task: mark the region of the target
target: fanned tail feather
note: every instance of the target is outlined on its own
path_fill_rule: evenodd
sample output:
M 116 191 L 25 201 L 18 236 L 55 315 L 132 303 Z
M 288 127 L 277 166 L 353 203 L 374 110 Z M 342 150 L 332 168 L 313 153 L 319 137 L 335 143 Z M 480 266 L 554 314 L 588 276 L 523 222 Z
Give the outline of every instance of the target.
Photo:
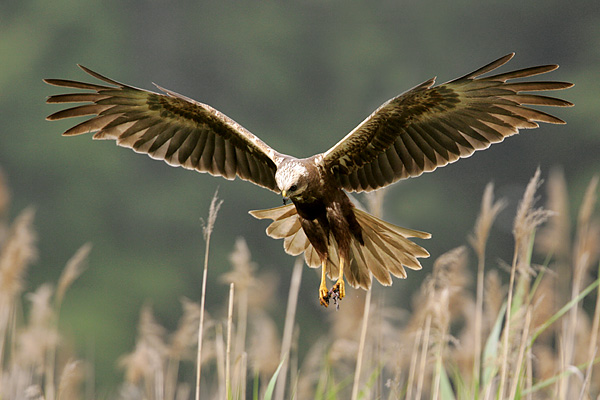
M 351 265 L 345 269 L 346 279 L 351 286 L 367 289 L 371 286 L 371 278 L 369 272 L 383 285 L 392 285 L 392 280 L 390 274 L 399 278 L 406 278 L 406 268 L 417 270 L 422 268 L 418 258 L 425 258 L 429 256 L 427 250 L 408 239 L 413 237 L 427 239 L 432 236 L 428 233 L 396 226 L 355 208 L 354 211 L 358 222 L 362 229 L 364 245 L 354 238 L 351 245 Z M 293 203 L 271 209 L 250 211 L 251 215 L 258 219 L 270 219 L 274 221 L 266 228 L 266 234 L 275 239 L 284 239 L 284 250 L 289 254 L 295 256 L 304 253 L 305 262 L 310 267 L 315 268 L 320 266 L 320 259 L 301 227 L 300 220 Z M 328 253 L 327 273 L 331 279 L 335 279 L 339 274 L 339 260 L 337 242 L 330 237 Z

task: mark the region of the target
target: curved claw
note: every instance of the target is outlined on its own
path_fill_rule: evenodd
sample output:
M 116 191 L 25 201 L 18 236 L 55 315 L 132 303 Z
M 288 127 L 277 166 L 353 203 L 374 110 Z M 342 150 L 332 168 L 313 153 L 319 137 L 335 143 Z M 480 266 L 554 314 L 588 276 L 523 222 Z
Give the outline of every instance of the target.
M 343 279 L 339 279 L 333 287 L 332 286 L 331 292 L 335 292 L 338 293 L 338 296 L 340 300 L 344 298 L 345 296 L 345 283 Z
M 326 286 L 321 286 L 319 289 L 319 296 L 320 304 L 325 307 L 328 307 L 330 298 L 330 290 L 329 292 Z
M 339 281 L 334 284 L 332 288 L 328 291 L 326 300 L 328 304 L 331 299 L 336 306 L 336 310 L 340 310 L 339 309 L 340 302 L 345 295 L 345 287 L 343 279 L 342 281 Z

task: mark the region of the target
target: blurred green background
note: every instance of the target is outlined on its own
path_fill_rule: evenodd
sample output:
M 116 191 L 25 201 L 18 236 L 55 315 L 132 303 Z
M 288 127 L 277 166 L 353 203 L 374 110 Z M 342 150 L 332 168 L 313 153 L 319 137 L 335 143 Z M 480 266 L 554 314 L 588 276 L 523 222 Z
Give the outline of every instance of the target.
M 568 122 L 568 126 L 542 126 L 433 173 L 396 184 L 386 195 L 385 218 L 399 225 L 431 232 L 434 238 L 423 243 L 433 256 L 424 261 L 424 273 L 413 273 L 384 291 L 387 304 L 409 307 L 410 293 L 441 253 L 463 243 L 471 231 L 485 184 L 494 181 L 497 196 L 508 198 L 510 206 L 500 216 L 492 235 L 489 253 L 492 267 L 498 258 L 509 259 L 512 250 L 511 223 L 519 196 L 538 165 L 545 177 L 553 167 L 563 167 L 576 206 L 590 177 L 600 171 L 600 10 L 596 0 L 570 2 L 552 0 L 542 2 L 320 1 L 263 2 L 128 0 L 95 2 L 26 0 L 0 3 L 0 166 L 12 190 L 11 218 L 30 204 L 35 206 L 40 256 L 27 275 L 28 290 L 46 281 L 55 282 L 68 258 L 86 241 L 94 244 L 88 269 L 69 292 L 61 313 L 61 327 L 70 333 L 81 355 L 95 358 L 97 388 L 109 388 L 121 379 L 115 360 L 133 348 L 139 311 L 144 302 L 151 302 L 159 321 L 172 329 L 181 313 L 180 296 L 199 301 L 204 246 L 201 219 L 207 216 L 210 200 L 217 187 L 224 202 L 214 232 L 209 273 L 208 311 L 217 314 L 226 302 L 227 287 L 217 278 L 231 268 L 227 258 L 237 237 L 244 236 L 261 273 L 272 273 L 279 277 L 278 301 L 269 310 L 281 325 L 293 259 L 282 251 L 282 243 L 265 236 L 266 221 L 253 220 L 246 211 L 281 205 L 281 197 L 243 181 L 232 182 L 172 167 L 106 142 L 92 142 L 90 134 L 66 139 L 60 135 L 72 122 L 46 122 L 44 117 L 59 108 L 44 103 L 45 97 L 61 91 L 44 84 L 42 78 L 91 79 L 74 65 L 80 63 L 121 82 L 153 90 L 152 82 L 214 106 L 282 152 L 304 157 L 328 149 L 385 100 L 435 75 L 440 83 L 457 77 L 512 51 L 518 53 L 505 70 L 556 62 L 562 67 L 545 79 L 575 82 L 575 87 L 558 95 L 575 103 L 577 107 L 551 111 Z M 318 322 L 327 323 L 331 311 L 320 308 L 316 299 L 319 275 L 305 269 L 298 318 L 302 344 L 319 334 Z

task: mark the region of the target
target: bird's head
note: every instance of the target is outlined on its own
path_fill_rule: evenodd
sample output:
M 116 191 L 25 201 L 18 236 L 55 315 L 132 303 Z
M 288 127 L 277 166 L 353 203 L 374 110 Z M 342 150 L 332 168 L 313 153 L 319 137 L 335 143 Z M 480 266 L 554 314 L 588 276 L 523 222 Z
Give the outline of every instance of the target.
M 296 198 L 300 198 L 302 194 L 308 185 L 308 171 L 305 165 L 297 160 L 287 160 L 282 163 L 277 170 L 275 175 L 275 179 L 278 187 L 281 191 L 282 196 L 293 200 Z

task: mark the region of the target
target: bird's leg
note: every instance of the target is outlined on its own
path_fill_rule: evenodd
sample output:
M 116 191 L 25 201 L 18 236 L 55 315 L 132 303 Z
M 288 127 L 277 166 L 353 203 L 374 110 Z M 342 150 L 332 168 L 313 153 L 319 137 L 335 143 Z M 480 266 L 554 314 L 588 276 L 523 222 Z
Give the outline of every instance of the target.
M 322 260 L 322 268 L 321 281 L 319 289 L 319 294 L 320 304 L 326 307 L 328 307 L 329 303 L 330 295 L 328 288 L 327 290 L 326 281 L 326 272 L 327 260 L 326 258 Z
M 331 291 L 333 292 L 337 292 L 340 300 L 345 297 L 345 290 L 344 273 L 345 257 L 341 256 L 340 258 L 339 275 L 338 279 L 334 286 L 332 287 Z

